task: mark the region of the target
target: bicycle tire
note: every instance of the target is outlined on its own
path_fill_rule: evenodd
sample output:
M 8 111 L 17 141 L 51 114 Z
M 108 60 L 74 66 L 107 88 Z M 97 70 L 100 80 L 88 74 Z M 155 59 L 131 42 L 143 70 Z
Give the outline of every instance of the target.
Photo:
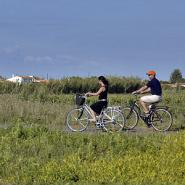
M 122 109 L 125 119 L 125 129 L 130 130 L 128 129 L 133 129 L 137 126 L 139 119 L 138 112 L 137 114 L 136 110 L 130 108 L 132 107 L 126 107 Z
M 101 121 L 102 121 L 101 124 L 104 131 L 109 132 L 118 132 L 123 130 L 124 126 L 125 120 L 124 116 L 121 111 L 113 109 L 107 109 L 103 115 Z M 107 117 L 111 118 L 107 120 Z
M 154 110 L 151 114 L 150 118 L 150 122 L 154 129 L 158 131 L 165 131 L 169 130 L 172 125 L 173 121 L 172 114 L 167 110 L 162 108 L 158 108 Z
M 82 108 L 76 108 L 72 109 L 72 110 L 68 112 L 66 120 L 67 125 L 70 130 L 75 132 L 79 132 L 84 131 L 87 127 L 89 123 L 89 117 L 87 112 Z

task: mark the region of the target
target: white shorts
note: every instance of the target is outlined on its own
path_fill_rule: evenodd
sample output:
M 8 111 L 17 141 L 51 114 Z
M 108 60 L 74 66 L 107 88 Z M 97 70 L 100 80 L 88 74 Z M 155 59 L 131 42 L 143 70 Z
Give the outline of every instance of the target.
M 146 95 L 148 96 L 144 96 L 140 98 L 140 100 L 146 103 L 154 103 L 158 102 L 162 100 L 162 97 L 157 95 Z

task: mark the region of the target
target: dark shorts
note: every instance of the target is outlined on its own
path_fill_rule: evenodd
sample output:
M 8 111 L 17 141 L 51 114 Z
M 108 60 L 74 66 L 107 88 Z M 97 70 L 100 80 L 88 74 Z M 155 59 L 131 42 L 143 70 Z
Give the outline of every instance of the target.
M 93 111 L 98 114 L 100 114 L 102 109 L 105 107 L 107 107 L 107 101 L 99 101 L 95 103 L 90 106 Z

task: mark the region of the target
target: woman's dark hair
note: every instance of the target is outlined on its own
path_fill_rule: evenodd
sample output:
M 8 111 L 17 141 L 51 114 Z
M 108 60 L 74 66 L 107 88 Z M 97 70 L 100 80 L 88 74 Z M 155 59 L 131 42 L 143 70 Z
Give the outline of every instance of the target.
M 98 80 L 102 81 L 104 85 L 108 86 L 109 84 L 108 80 L 103 76 L 99 76 L 98 79 Z

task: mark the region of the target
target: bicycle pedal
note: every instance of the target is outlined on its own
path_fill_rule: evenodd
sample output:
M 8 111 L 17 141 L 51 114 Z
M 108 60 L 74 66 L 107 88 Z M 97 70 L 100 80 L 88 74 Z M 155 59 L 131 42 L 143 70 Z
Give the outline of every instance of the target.
M 99 122 L 95 123 L 96 128 L 99 129 L 102 127 L 101 124 L 102 123 L 97 123 Z

